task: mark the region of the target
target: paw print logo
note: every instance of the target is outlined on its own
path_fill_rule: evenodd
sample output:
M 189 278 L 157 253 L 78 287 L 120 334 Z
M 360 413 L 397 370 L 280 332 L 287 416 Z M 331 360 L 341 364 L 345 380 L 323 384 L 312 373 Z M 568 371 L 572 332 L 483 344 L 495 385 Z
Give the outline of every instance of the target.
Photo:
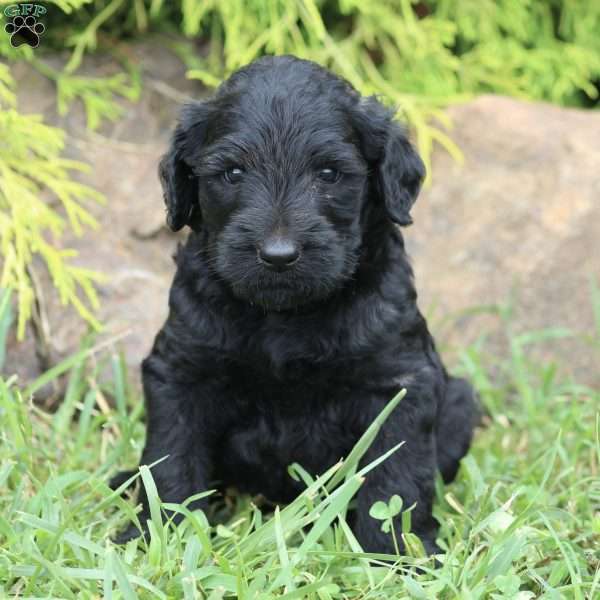
M 45 32 L 45 26 L 32 15 L 25 17 L 19 15 L 14 17 L 13 20 L 5 25 L 5 32 L 11 36 L 10 41 L 11 45 L 16 48 L 24 44 L 26 44 L 33 48 L 38 47 L 41 35 Z

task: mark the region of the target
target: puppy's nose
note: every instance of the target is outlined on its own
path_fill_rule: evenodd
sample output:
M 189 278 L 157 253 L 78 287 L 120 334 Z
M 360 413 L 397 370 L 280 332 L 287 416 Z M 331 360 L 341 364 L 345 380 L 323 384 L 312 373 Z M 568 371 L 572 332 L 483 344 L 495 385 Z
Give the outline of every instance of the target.
M 298 261 L 300 254 L 298 246 L 291 240 L 287 238 L 277 237 L 272 238 L 268 238 L 259 249 L 258 254 L 260 260 L 269 268 L 281 271 L 289 268 Z

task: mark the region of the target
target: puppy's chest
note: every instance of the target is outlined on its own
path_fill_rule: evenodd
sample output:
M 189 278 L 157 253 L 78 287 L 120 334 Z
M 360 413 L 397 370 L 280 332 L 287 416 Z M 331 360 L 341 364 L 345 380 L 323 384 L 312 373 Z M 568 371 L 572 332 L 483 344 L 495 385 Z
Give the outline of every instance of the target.
M 232 364 L 228 377 L 229 386 L 224 399 L 229 405 L 229 423 L 221 440 L 217 470 L 219 479 L 225 483 L 231 483 L 243 491 L 263 494 L 273 500 L 290 500 L 299 490 L 287 472 L 289 464 L 296 462 L 313 475 L 319 474 L 348 454 L 373 417 L 373 407 L 392 397 L 397 390 L 389 373 L 381 373 L 366 359 L 360 364 L 348 363 L 315 363 L 291 362 L 276 369 L 241 363 Z
M 357 412 L 351 400 L 345 400 L 341 391 L 307 382 L 277 382 L 255 375 L 253 384 L 239 377 L 234 401 L 235 414 L 221 440 L 219 477 L 225 483 L 229 482 L 250 493 L 261 493 L 273 500 L 285 500 L 291 498 L 298 491 L 287 472 L 288 466 L 296 461 L 312 474 L 321 473 L 329 466 L 348 454 L 359 435 L 359 427 L 356 421 Z
M 279 398 L 279 403 L 272 402 L 269 396 L 259 401 L 255 396 L 251 405 L 241 401 L 238 416 L 225 433 L 221 445 L 219 476 L 224 483 L 232 483 L 243 491 L 263 494 L 271 499 L 287 501 L 297 493 L 296 485 L 287 472 L 288 465 L 296 462 L 312 474 L 318 474 L 349 453 L 358 436 L 356 425 L 336 399 L 321 405 L 307 394 L 301 397 L 296 394 L 300 391 L 292 389 Z

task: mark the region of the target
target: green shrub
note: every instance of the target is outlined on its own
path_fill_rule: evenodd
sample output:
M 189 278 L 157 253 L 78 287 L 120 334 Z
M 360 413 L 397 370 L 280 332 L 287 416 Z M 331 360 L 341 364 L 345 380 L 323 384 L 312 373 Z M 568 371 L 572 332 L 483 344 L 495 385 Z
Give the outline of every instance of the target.
M 73 265 L 70 259 L 75 256 L 74 251 L 60 248 L 60 239 L 67 224 L 78 234 L 85 226 L 93 227 L 97 224 L 83 204 L 87 201 L 102 201 L 101 194 L 71 179 L 72 170 L 85 170 L 84 164 L 60 157 L 64 144 L 64 131 L 43 124 L 39 117 L 21 114 L 16 110 L 11 78 L 5 66 L 0 64 L 0 98 L 3 104 L 0 114 L 0 219 L 0 244 L 2 259 L 0 287 L 16 289 L 19 312 L 17 331 L 20 338 L 24 335 L 26 321 L 31 317 L 35 296 L 31 272 L 33 254 L 39 255 L 45 263 L 63 304 L 72 304 L 82 317 L 98 329 L 99 325 L 91 310 L 97 307 L 98 302 L 93 284 L 100 276 L 89 270 Z M 63 207 L 64 218 L 47 199 L 48 194 Z

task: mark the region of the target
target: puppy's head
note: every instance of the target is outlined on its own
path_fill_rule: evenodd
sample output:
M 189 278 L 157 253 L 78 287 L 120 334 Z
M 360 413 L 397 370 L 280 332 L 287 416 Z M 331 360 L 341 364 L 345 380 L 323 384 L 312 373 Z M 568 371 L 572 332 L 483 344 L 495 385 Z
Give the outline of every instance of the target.
M 390 112 L 374 98 L 363 98 L 347 83 L 314 63 L 289 57 L 264 58 L 233 74 L 210 100 L 185 106 L 169 152 L 162 158 L 159 171 L 167 207 L 167 222 L 174 231 L 186 225 L 202 233 L 211 266 L 238 298 L 275 311 L 288 310 L 325 298 L 341 287 L 356 270 L 367 228 L 383 220 L 406 226 L 411 223 L 409 211 L 419 191 L 424 172 L 423 164 Z

